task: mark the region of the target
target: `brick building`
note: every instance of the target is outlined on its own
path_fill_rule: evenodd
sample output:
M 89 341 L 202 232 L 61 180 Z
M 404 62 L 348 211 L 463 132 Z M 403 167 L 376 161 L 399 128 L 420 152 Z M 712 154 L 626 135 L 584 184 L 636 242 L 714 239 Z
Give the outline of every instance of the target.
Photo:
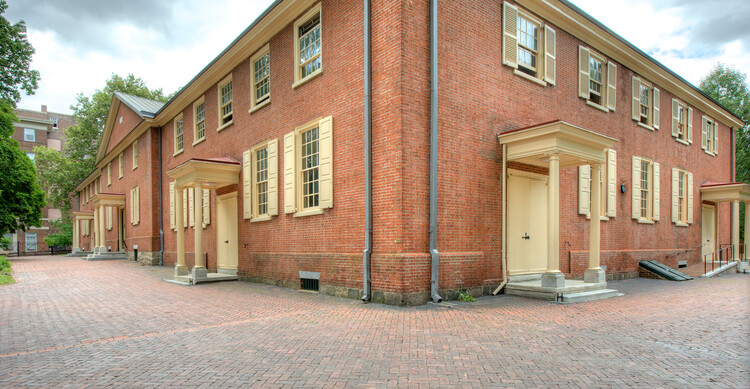
M 46 105 L 41 105 L 41 111 L 36 111 L 24 109 L 16 109 L 15 114 L 18 120 L 14 125 L 14 131 L 12 138 L 20 142 L 20 148 L 33 161 L 35 157 L 34 147 L 42 146 L 61 151 L 65 141 L 65 129 L 77 123 L 72 115 L 49 112 Z M 12 242 L 13 250 L 19 250 L 19 242 L 21 251 L 49 251 L 48 245 L 44 242 L 44 238 L 49 235 L 51 226 L 50 222 L 59 219 L 62 215 L 60 209 L 45 206 L 42 210 L 42 227 L 32 227 L 26 232 L 20 230 L 10 235 Z
M 296 288 L 311 287 L 330 293 L 398 304 L 418 304 L 448 296 L 460 288 L 484 295 L 504 285 L 507 291 L 527 290 L 547 298 L 563 292 L 606 289 L 606 279 L 637 276 L 638 260 L 656 259 L 676 268 L 678 261 L 694 263 L 723 244 L 739 243 L 737 201 L 750 201 L 750 186 L 734 182 L 734 131 L 742 121 L 677 75 L 566 1 L 474 1 L 456 5 L 448 1 L 380 2 L 278 0 L 166 105 L 115 93 L 97 160 L 98 169 L 81 184 L 80 244 L 97 252 L 123 250 L 132 258 L 137 246 L 139 262 L 175 266 L 175 279 L 197 282 L 235 277 Z

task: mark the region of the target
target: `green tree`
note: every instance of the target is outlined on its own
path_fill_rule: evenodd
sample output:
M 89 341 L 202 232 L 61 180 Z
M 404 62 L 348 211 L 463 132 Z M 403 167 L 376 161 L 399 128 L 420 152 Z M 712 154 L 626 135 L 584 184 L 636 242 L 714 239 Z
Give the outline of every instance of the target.
M 705 78 L 701 79 L 699 87 L 704 92 L 741 118 L 747 124 L 736 130 L 736 181 L 750 183 L 750 125 L 750 89 L 747 82 L 747 75 L 741 72 L 733 67 L 718 63 Z M 740 220 L 741 236 L 744 236 L 744 215 Z M 743 214 L 747 215 L 747 209 Z
M 55 221 L 51 222 L 52 228 L 56 233 L 51 234 L 44 238 L 46 244 L 51 247 L 68 247 L 72 246 L 73 226 L 72 220 L 69 214 L 63 214 L 63 217 Z
M 20 21 L 12 25 L 3 15 L 8 7 L 6 0 L 0 0 L 0 67 L 1 71 L 0 78 L 0 99 L 7 101 L 13 106 L 21 100 L 20 90 L 31 96 L 37 88 L 40 77 L 38 71 L 30 69 L 31 58 L 35 51 L 27 39 L 25 21 Z
M 10 102 L 0 99 L 0 172 L 0 200 L 0 235 L 20 229 L 25 230 L 32 226 L 41 226 L 41 210 L 45 205 L 45 195 L 39 184 L 34 164 L 20 149 L 19 143 L 11 137 L 14 131 L 13 123 L 17 121 Z

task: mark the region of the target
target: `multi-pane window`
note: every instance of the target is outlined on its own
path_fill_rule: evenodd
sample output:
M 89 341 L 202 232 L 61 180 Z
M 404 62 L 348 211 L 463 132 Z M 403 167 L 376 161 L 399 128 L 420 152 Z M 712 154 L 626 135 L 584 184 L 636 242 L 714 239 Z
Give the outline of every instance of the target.
M 268 213 L 268 148 L 263 148 L 256 151 L 256 177 L 255 181 L 257 198 L 257 204 L 256 215 L 264 215 Z
M 642 159 L 641 164 L 640 187 L 640 210 L 641 218 L 646 219 L 650 219 L 651 215 L 650 198 L 651 198 L 650 193 L 651 188 L 650 187 L 650 169 L 651 163 Z
M 684 171 L 678 171 L 678 194 L 677 198 L 678 202 L 678 217 L 679 221 L 684 222 L 686 219 L 686 183 L 687 185 L 686 175 Z
M 303 79 L 311 75 L 316 71 L 321 68 L 321 31 L 320 14 L 316 13 L 311 19 L 298 27 L 299 45 L 299 56 L 300 78 Z
M 718 137 L 718 126 L 716 122 L 712 119 L 703 115 L 702 120 L 702 148 L 708 153 L 712 155 L 717 155 Z
M 524 17 L 519 14 L 517 22 L 518 24 L 518 62 L 519 70 L 533 76 L 537 76 L 537 63 L 539 47 L 539 25 Z
M 220 102 L 219 114 L 220 126 L 225 125 L 231 122 L 233 118 L 233 106 L 232 102 L 233 98 L 232 81 L 230 76 L 229 80 L 225 82 L 220 84 L 219 91 L 219 104 Z
M 57 127 L 58 129 L 58 118 L 50 117 L 50 121 L 52 121 L 52 127 L 56 129 Z
M 257 104 L 267 99 L 270 94 L 270 53 L 267 52 L 253 63 L 254 73 L 255 103 Z
M 660 220 L 660 170 L 659 163 L 644 158 L 632 156 L 632 218 L 640 222 L 650 223 Z
M 593 56 L 590 56 L 589 63 L 589 91 L 590 93 L 589 100 L 597 104 L 602 105 L 603 103 L 602 97 L 603 75 L 603 66 L 602 61 L 597 58 Z
M 692 143 L 692 116 L 693 118 L 692 108 L 688 108 L 684 103 L 676 99 L 672 99 L 672 135 L 677 140 L 684 144 L 688 144 Z
M 650 103 L 649 93 L 650 93 L 649 86 L 642 84 L 640 86 L 640 94 L 639 92 L 640 100 L 640 122 L 646 125 L 649 125 Z
M 194 112 L 195 116 L 194 121 L 195 125 L 194 130 L 194 143 L 205 138 L 205 102 L 201 101 L 195 105 Z
M 24 141 L 33 142 L 35 142 L 35 131 L 34 129 L 24 128 Z
M 679 226 L 686 226 L 693 223 L 693 211 L 692 206 L 693 198 L 692 194 L 693 184 L 693 174 L 678 168 L 672 168 L 672 221 Z
M 174 126 L 175 148 L 175 154 L 184 151 L 184 137 L 183 124 L 183 120 L 180 115 L 175 121 Z
M 119 172 L 117 173 L 119 173 L 118 177 L 119 179 L 123 178 L 124 172 L 124 164 L 123 157 L 122 153 L 121 153 L 118 158 L 118 162 L 119 168 L 118 166 Z
M 133 170 L 137 168 L 138 166 L 138 142 L 139 141 L 135 140 L 132 145 L 132 154 L 133 164 L 132 168 Z
M 319 161 L 318 157 L 319 141 L 318 134 L 319 128 L 315 127 L 301 134 L 301 165 L 302 187 L 302 196 L 303 208 L 310 208 L 319 206 Z
M 36 251 L 37 249 L 37 234 L 35 233 L 28 233 L 28 231 L 25 235 L 26 251 Z
M 647 82 L 637 77 L 632 77 L 632 119 L 638 122 L 640 125 L 652 130 L 659 128 L 660 114 L 660 90 Z
M 35 153 L 31 152 L 26 152 L 27 157 L 33 162 L 35 159 Z

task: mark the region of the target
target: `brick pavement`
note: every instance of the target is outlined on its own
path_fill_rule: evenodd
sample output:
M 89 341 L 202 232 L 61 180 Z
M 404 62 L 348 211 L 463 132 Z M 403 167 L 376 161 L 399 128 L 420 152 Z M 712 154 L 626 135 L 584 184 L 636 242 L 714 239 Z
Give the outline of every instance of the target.
M 17 284 L 0 287 L 0 387 L 102 387 L 236 387 L 253 385 L 263 387 L 502 387 L 750 387 L 750 300 L 750 275 L 737 275 L 678 283 L 645 278 L 610 283 L 626 295 L 621 298 L 572 305 L 563 305 L 511 296 L 483 297 L 476 303 L 451 303 L 451 308 L 432 305 L 410 308 L 393 307 L 243 282 L 181 286 L 161 281 L 172 272 L 168 268 L 142 267 L 126 261 L 91 262 L 61 257 L 39 257 L 14 260 Z

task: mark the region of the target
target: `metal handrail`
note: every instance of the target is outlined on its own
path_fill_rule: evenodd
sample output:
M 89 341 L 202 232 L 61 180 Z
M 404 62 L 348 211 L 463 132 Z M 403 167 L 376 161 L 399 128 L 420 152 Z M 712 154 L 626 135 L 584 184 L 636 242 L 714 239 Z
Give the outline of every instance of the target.
M 707 266 L 709 257 L 711 258 L 712 272 L 715 268 L 716 260 L 717 256 L 719 260 L 719 268 L 721 268 L 723 262 L 726 262 L 727 264 L 733 260 L 734 244 L 720 245 L 722 246 L 726 246 L 713 252 L 704 255 L 704 274 L 708 273 Z

